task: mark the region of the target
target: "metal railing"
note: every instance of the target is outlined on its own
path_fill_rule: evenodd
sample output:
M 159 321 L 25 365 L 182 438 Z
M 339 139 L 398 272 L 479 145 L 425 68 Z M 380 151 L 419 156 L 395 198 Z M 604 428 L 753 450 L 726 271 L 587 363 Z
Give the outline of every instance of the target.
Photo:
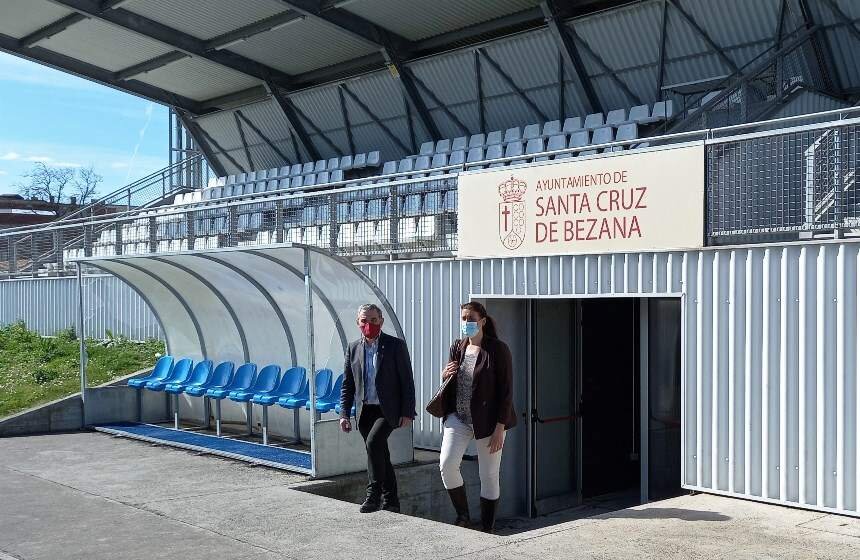
M 6 251 L 9 256 L 9 269 L 18 274 L 38 273 L 40 265 L 48 265 L 47 270 L 63 268 L 63 250 L 70 249 L 82 242 L 84 238 L 71 238 L 62 243 L 58 241 L 48 244 L 39 239 L 39 232 L 45 227 L 49 228 L 61 222 L 72 223 L 108 215 L 115 215 L 121 212 L 127 213 L 163 204 L 177 194 L 202 187 L 208 180 L 209 169 L 202 155 L 194 155 L 172 165 L 152 173 L 106 195 L 91 203 L 61 217 L 50 225 L 39 228 L 27 226 L 2 230 L 4 234 L 15 234 L 21 232 L 14 241 L 7 241 Z
M 288 241 L 313 245 L 359 260 L 405 257 L 415 258 L 456 254 L 457 246 L 457 183 L 463 166 L 450 166 L 434 170 L 435 176 L 414 178 L 414 172 L 373 177 L 374 184 L 356 186 L 354 180 L 183 204 L 130 209 L 108 215 L 72 218 L 38 228 L 19 228 L 0 232 L 0 274 L 8 276 L 61 274 L 70 258 L 157 253 L 225 247 L 261 246 Z M 826 232 L 839 237 L 860 229 L 860 207 L 857 203 L 855 174 L 860 150 L 857 135 L 860 118 L 860 107 L 722 128 L 688 132 L 485 161 L 475 165 L 483 167 L 546 158 L 587 149 L 609 151 L 646 142 L 655 147 L 693 140 L 704 141 L 706 150 L 706 244 L 778 241 Z M 839 120 L 772 130 L 760 130 L 826 118 Z

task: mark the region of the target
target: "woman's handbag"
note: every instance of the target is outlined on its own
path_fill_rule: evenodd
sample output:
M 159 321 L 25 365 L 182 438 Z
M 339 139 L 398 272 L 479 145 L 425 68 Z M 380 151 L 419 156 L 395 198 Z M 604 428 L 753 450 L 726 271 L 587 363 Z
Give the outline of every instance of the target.
M 435 417 L 440 418 L 445 417 L 445 399 L 444 395 L 447 388 L 456 376 L 457 372 L 444 380 L 434 395 L 427 404 L 425 408 L 428 413 Z

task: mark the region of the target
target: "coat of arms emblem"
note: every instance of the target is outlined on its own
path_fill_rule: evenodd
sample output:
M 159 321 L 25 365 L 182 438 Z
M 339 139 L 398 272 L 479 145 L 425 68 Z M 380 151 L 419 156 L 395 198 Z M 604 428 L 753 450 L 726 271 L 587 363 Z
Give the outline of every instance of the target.
M 500 239 L 505 248 L 512 250 L 519 248 L 525 240 L 526 228 L 526 217 L 524 197 L 527 187 L 525 182 L 512 176 L 509 179 L 498 185 L 498 192 L 503 201 L 499 203 L 499 231 Z

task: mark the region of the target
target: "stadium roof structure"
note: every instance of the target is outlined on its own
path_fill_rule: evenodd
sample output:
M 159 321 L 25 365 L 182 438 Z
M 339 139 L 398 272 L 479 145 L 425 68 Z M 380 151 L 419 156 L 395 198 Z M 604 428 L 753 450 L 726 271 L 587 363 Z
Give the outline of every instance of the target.
M 845 102 L 854 102 L 860 90 L 860 61 L 855 55 L 860 44 L 860 4 L 851 0 L 584 0 L 563 2 L 559 0 L 244 0 L 4 0 L 0 5 L 0 49 L 175 108 L 218 174 L 225 174 L 380 149 L 387 160 L 415 153 L 421 142 L 648 103 L 672 94 L 717 89 L 728 79 L 740 77 L 757 61 L 778 52 L 786 38 L 799 33 L 810 40 L 806 64 L 815 72 L 814 89 Z

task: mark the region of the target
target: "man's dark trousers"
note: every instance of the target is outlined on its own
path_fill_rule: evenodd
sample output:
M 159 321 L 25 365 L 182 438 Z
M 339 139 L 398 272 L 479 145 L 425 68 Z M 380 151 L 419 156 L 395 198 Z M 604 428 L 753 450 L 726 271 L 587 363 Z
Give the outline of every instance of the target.
M 358 428 L 365 442 L 368 459 L 368 495 L 381 496 L 386 505 L 398 505 L 397 482 L 388 447 L 388 438 L 394 429 L 384 417 L 380 405 L 363 405 L 361 415 L 359 419 Z

